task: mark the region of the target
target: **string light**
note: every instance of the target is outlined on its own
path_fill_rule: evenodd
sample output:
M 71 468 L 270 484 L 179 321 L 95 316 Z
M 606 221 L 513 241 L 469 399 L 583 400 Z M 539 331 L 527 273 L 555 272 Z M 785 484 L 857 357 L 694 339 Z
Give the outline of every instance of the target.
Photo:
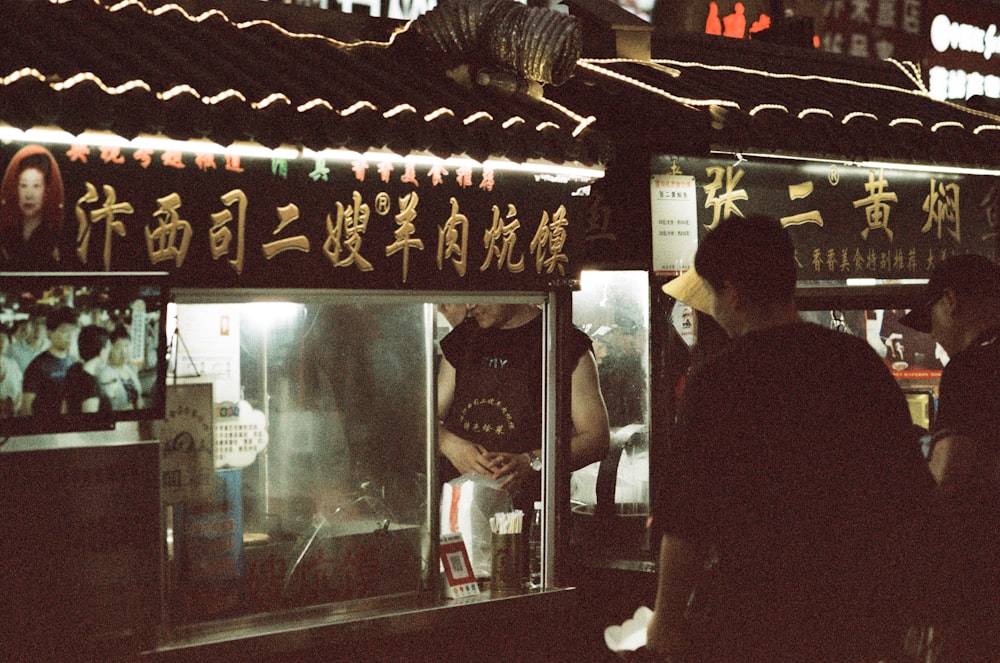
M 868 118 L 873 120 L 877 122 L 879 118 L 874 114 L 867 112 L 855 111 L 857 112 L 852 112 L 845 115 L 841 122 L 843 124 L 847 124 L 851 121 L 858 118 Z
M 493 118 L 490 114 L 484 111 L 481 111 L 468 117 L 463 120 L 463 124 L 467 126 L 472 124 L 476 121 L 480 119 L 487 119 L 492 120 Z
M 194 87 L 188 84 L 180 84 L 156 93 L 148 82 L 137 79 L 118 86 L 109 86 L 97 75 L 91 72 L 80 72 L 65 81 L 59 81 L 34 68 L 22 68 L 0 79 L 0 84 L 8 86 L 25 77 L 33 77 L 58 91 L 66 90 L 83 81 L 92 82 L 108 95 L 118 95 L 139 88 L 152 92 L 159 101 L 168 101 L 182 94 L 190 95 L 207 105 L 215 105 L 229 99 L 238 99 L 255 110 L 263 110 L 279 102 L 291 105 L 291 98 L 280 92 L 272 92 L 256 101 L 251 101 L 239 90 L 229 89 L 212 96 L 203 95 Z M 271 21 L 261 20 L 237 22 L 218 9 L 211 9 L 195 16 L 179 5 L 172 3 L 149 9 L 141 0 L 124 0 L 113 5 L 104 5 L 98 0 L 91 0 L 102 9 L 114 14 L 129 8 L 135 8 L 151 16 L 160 17 L 173 11 L 192 23 L 200 23 L 212 18 L 217 18 L 240 30 L 263 26 L 274 30 L 289 38 L 305 40 L 320 40 L 338 49 L 349 50 L 361 47 L 388 48 L 399 35 L 409 30 L 412 20 L 394 30 L 386 41 L 361 40 L 350 42 L 340 41 L 320 34 L 292 32 Z M 584 118 L 557 104 L 548 104 L 576 123 L 571 135 L 577 137 L 594 119 Z M 316 98 L 294 108 L 300 114 L 319 107 L 335 110 L 333 105 L 328 99 Z M 344 110 L 335 112 L 345 118 L 363 108 L 379 111 L 378 107 L 370 101 L 359 100 Z M 425 121 L 430 122 L 444 114 L 457 116 L 453 109 L 441 108 L 425 115 Z M 484 118 L 495 119 L 485 111 L 477 111 L 462 120 L 467 125 Z M 85 0 L 47 0 L 54 5 L 65 5 Z M 383 117 L 392 117 L 400 112 L 398 106 L 383 113 Z M 543 123 L 540 128 L 560 125 L 552 123 Z M 404 103 L 408 110 L 414 108 Z
M 760 112 L 764 110 L 777 110 L 785 112 L 789 112 L 787 107 L 780 104 L 767 103 L 763 104 L 760 104 L 747 113 L 752 117 L 755 116 Z
M 280 25 L 268 20 L 258 19 L 242 22 L 234 22 L 222 10 L 214 9 L 208 10 L 198 15 L 193 15 L 181 6 L 176 4 L 167 4 L 151 9 L 139 0 L 125 0 L 113 5 L 104 5 L 98 0 L 92 0 L 95 4 L 111 13 L 115 13 L 131 7 L 135 7 L 150 16 L 159 17 L 169 12 L 176 12 L 190 22 L 201 23 L 211 18 L 219 18 L 234 27 L 241 30 L 261 26 L 270 28 L 288 37 L 296 39 L 321 41 L 343 50 L 363 46 L 367 47 L 388 48 L 398 36 L 409 29 L 411 21 L 393 30 L 387 41 L 361 40 L 350 42 L 340 41 L 324 35 L 312 33 L 302 33 L 290 31 Z M 63 5 L 79 0 L 49 0 L 50 4 Z
M 808 108 L 802 110 L 797 116 L 798 119 L 803 119 L 810 115 L 824 115 L 829 117 L 832 119 L 834 118 L 834 114 L 828 110 L 820 108 Z
M 831 165 L 846 167 L 855 167 L 877 169 L 884 169 L 925 174 L 929 173 L 946 174 L 1000 176 L 1000 168 L 991 168 L 956 166 L 947 166 L 938 164 L 900 163 L 877 161 L 850 161 L 774 153 L 761 153 L 735 152 L 728 150 L 711 150 L 710 154 L 744 160 L 748 157 L 765 160 L 782 161 L 789 161 L 797 163 Z M 1000 130 L 998 125 L 996 129 Z
M 599 60 L 577 60 L 577 67 L 589 70 L 603 76 L 614 79 L 663 97 L 692 108 L 713 105 L 725 106 L 738 109 L 740 105 L 733 101 L 727 101 L 719 99 L 695 99 L 676 96 L 662 89 L 598 65 Z M 618 60 L 614 62 L 633 62 L 624 60 Z
M 962 123 L 955 121 L 941 121 L 931 126 L 931 131 L 936 132 L 940 129 L 944 127 L 950 127 L 948 126 L 964 129 L 965 127 Z

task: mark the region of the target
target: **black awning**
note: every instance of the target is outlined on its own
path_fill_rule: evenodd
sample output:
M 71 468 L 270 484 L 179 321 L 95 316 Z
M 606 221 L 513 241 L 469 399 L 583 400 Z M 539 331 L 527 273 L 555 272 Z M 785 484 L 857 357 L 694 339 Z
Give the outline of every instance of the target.
M 713 127 L 707 139 L 712 148 L 735 153 L 759 153 L 792 157 L 950 166 L 1000 167 L 1000 116 L 932 98 L 922 81 L 920 69 L 911 63 L 868 60 L 759 42 L 685 33 L 656 36 L 652 45 L 652 61 L 584 58 L 578 62 L 573 83 L 546 93 L 570 107 L 598 116 L 593 128 L 619 139 L 621 131 L 654 129 L 649 137 L 655 152 L 682 154 L 672 146 L 683 127 L 675 125 L 677 109 L 691 110 Z M 600 94 L 585 92 L 588 84 Z
M 5 4 L 0 39 L 0 122 L 19 128 L 57 127 L 75 134 L 88 130 L 106 130 L 128 138 L 147 133 L 181 140 L 206 138 L 224 145 L 249 140 L 272 148 L 286 143 L 313 149 L 344 148 L 360 151 L 385 148 L 401 154 L 426 151 L 440 157 L 467 156 L 598 164 L 609 159 L 609 141 L 573 114 L 530 97 L 462 83 L 458 77 L 448 75 L 433 53 L 419 51 L 413 40 L 393 35 L 403 25 L 393 21 L 368 21 L 365 34 L 341 29 L 337 39 L 320 32 L 287 29 L 278 20 L 237 18 L 216 9 L 195 14 L 175 4 L 131 1 L 99 3 L 92 0 L 22 0 Z M 350 28 L 357 18 L 326 11 L 274 6 L 274 10 L 298 9 Z M 247 2 L 243 12 L 268 17 L 270 5 Z

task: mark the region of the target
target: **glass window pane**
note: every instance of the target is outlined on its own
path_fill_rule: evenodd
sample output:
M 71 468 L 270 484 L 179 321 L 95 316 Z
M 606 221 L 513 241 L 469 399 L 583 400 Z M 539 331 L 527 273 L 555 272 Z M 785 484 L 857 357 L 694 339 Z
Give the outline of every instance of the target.
M 573 294 L 573 322 L 590 335 L 593 341 L 603 395 L 607 406 L 611 431 L 611 449 L 605 463 L 617 462 L 617 471 L 610 475 L 615 478 L 614 496 L 620 513 L 648 513 L 649 495 L 649 295 L 648 274 L 643 271 L 584 271 L 581 278 L 581 289 Z M 596 503 L 598 492 L 597 479 L 600 462 L 574 472 L 571 487 L 571 499 L 588 504 Z
M 428 374 L 433 370 L 425 305 L 419 301 L 311 293 L 294 294 L 279 302 L 239 301 L 230 292 L 223 303 L 186 303 L 179 294 L 168 384 L 168 418 L 203 406 L 182 401 L 184 387 L 210 384 L 215 436 L 212 467 L 181 489 L 163 488 L 168 532 L 168 621 L 174 628 L 209 620 L 273 612 L 303 606 L 415 592 L 421 588 L 427 520 L 427 425 L 430 399 Z

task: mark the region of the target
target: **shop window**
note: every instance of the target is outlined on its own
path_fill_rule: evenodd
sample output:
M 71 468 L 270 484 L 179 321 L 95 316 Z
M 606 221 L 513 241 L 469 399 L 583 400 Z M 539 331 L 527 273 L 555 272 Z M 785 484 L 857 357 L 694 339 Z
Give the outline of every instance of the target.
M 306 606 L 418 592 L 427 560 L 429 373 L 432 369 L 431 318 L 421 301 L 378 303 L 378 298 L 300 293 L 281 301 L 260 302 L 228 296 L 221 302 L 187 303 L 178 295 L 175 326 L 169 330 L 172 352 L 168 375 L 162 487 L 166 525 L 167 622 L 176 629 L 208 620 L 275 612 Z
M 643 271 L 584 271 L 581 278 L 581 289 L 573 294 L 573 323 L 589 334 L 593 342 L 602 391 L 608 411 L 611 431 L 611 447 L 605 460 L 573 472 L 570 497 L 575 501 L 576 520 L 581 520 L 580 515 L 593 513 L 592 507 L 604 493 L 613 497 L 619 517 L 634 517 L 643 524 L 649 507 L 649 387 L 650 365 L 649 334 L 649 295 L 648 274 Z M 599 480 L 614 481 L 612 486 L 599 484 Z M 629 543 L 640 546 L 638 540 Z M 641 526 L 634 531 L 641 534 Z

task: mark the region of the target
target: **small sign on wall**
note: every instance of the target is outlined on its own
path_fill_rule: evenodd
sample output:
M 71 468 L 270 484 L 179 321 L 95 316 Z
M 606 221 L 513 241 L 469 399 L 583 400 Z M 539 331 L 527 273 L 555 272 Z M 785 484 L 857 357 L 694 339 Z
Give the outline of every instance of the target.
M 698 238 L 696 183 L 694 177 L 680 174 L 653 174 L 651 181 L 652 236 L 653 258 L 653 272 L 659 274 L 679 273 L 692 267 Z
M 166 395 L 166 406 L 163 431 L 161 467 L 162 501 L 167 504 L 175 504 L 187 501 L 211 499 L 215 493 L 213 409 L 213 388 L 210 383 L 182 385 L 168 385 Z

